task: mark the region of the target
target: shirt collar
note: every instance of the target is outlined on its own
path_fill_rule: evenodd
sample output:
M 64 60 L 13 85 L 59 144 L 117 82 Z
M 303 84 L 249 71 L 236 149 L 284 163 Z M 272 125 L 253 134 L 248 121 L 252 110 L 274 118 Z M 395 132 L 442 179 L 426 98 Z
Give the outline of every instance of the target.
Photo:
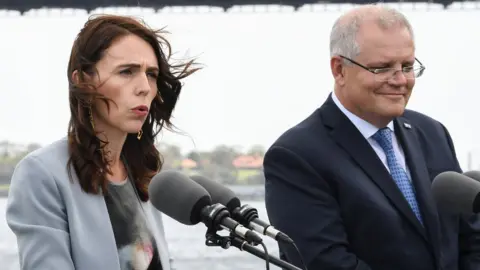
M 380 129 L 378 128 L 372 124 L 364 120 L 347 110 L 341 103 L 335 94 L 334 90 L 332 93 L 332 98 L 334 102 L 337 106 L 347 117 L 355 126 L 366 139 L 368 139 L 376 133 L 376 132 Z M 390 121 L 387 125 L 387 126 L 393 133 L 394 129 L 394 126 L 393 121 Z

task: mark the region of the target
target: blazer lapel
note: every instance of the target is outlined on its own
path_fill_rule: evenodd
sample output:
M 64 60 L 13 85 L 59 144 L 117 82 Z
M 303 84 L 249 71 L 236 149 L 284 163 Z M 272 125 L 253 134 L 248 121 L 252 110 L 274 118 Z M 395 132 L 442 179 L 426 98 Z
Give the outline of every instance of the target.
M 74 231 L 84 233 L 83 238 L 92 240 L 86 240 L 86 244 L 74 248 L 87 251 L 93 254 L 99 253 L 103 255 L 89 258 L 79 258 L 79 260 L 85 260 L 90 267 L 89 269 L 120 269 L 120 263 L 114 234 L 104 197 L 101 195 L 95 195 L 83 192 L 80 187 L 77 179 L 72 187 L 73 193 L 72 192 L 73 201 L 77 202 L 82 207 L 74 207 L 77 219 L 73 220 L 81 220 L 80 224 L 73 223 L 71 226 L 75 226 Z
M 438 217 L 436 205 L 431 193 L 431 183 L 424 157 L 421 150 L 421 146 L 418 141 L 416 129 L 403 117 L 399 117 L 395 122 L 395 131 L 404 151 L 406 159 L 411 175 L 413 184 L 416 192 L 416 196 L 422 215 L 427 234 L 434 251 L 437 262 L 439 259 L 439 249 L 440 229 L 438 225 Z
M 326 126 L 331 128 L 331 136 L 353 159 L 383 192 L 390 201 L 406 219 L 410 221 L 414 228 L 427 240 L 425 231 L 413 212 L 410 206 L 384 166 L 368 142 L 353 124 L 340 110 L 335 104 L 330 97 L 321 109 L 322 119 Z
M 149 230 L 150 229 L 155 239 L 159 255 L 163 269 L 171 269 L 171 260 L 166 239 L 165 240 L 164 224 L 163 226 L 162 214 L 156 209 L 152 206 L 150 202 L 142 203 L 145 214 L 150 226 Z

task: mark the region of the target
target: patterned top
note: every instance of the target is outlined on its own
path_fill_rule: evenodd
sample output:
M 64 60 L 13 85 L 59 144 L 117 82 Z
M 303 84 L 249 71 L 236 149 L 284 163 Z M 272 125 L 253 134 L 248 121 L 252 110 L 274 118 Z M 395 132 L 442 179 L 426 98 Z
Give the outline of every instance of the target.
M 121 270 L 162 270 L 161 264 L 154 238 L 149 229 L 147 223 L 141 204 L 133 185 L 128 178 L 121 183 L 114 183 L 110 182 L 108 186 L 108 193 L 105 198 L 106 203 L 112 226 L 115 238 L 119 256 Z

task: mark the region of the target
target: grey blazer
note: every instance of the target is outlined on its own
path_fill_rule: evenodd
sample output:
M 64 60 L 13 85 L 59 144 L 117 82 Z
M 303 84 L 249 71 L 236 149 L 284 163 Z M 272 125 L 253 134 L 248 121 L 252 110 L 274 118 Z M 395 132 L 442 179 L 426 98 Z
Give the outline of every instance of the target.
M 6 213 L 6 219 L 9 226 L 17 237 L 20 265 L 22 270 L 38 269 L 45 270 L 55 269 L 64 270 L 120 270 L 119 258 L 113 232 L 103 195 L 88 194 L 82 191 L 73 170 L 73 182 L 68 178 L 67 163 L 69 157 L 67 139 L 65 138 L 31 153 L 18 164 L 13 175 L 9 192 Z M 156 240 L 162 264 L 164 270 L 171 270 L 170 256 L 165 238 L 161 213 L 148 202 L 143 204 L 151 228 Z

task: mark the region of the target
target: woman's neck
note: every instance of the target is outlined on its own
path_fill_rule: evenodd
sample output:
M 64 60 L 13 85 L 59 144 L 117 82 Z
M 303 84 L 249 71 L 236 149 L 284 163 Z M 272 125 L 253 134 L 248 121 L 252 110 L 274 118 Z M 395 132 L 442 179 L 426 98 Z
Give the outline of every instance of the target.
M 105 158 L 108 162 L 108 166 L 111 173 L 107 174 L 107 179 L 114 182 L 123 181 L 127 177 L 127 173 L 124 165 L 121 159 L 122 150 L 128 134 L 121 132 L 102 132 L 97 135 L 100 140 L 108 143 L 102 144 L 103 153 L 105 156 Z

